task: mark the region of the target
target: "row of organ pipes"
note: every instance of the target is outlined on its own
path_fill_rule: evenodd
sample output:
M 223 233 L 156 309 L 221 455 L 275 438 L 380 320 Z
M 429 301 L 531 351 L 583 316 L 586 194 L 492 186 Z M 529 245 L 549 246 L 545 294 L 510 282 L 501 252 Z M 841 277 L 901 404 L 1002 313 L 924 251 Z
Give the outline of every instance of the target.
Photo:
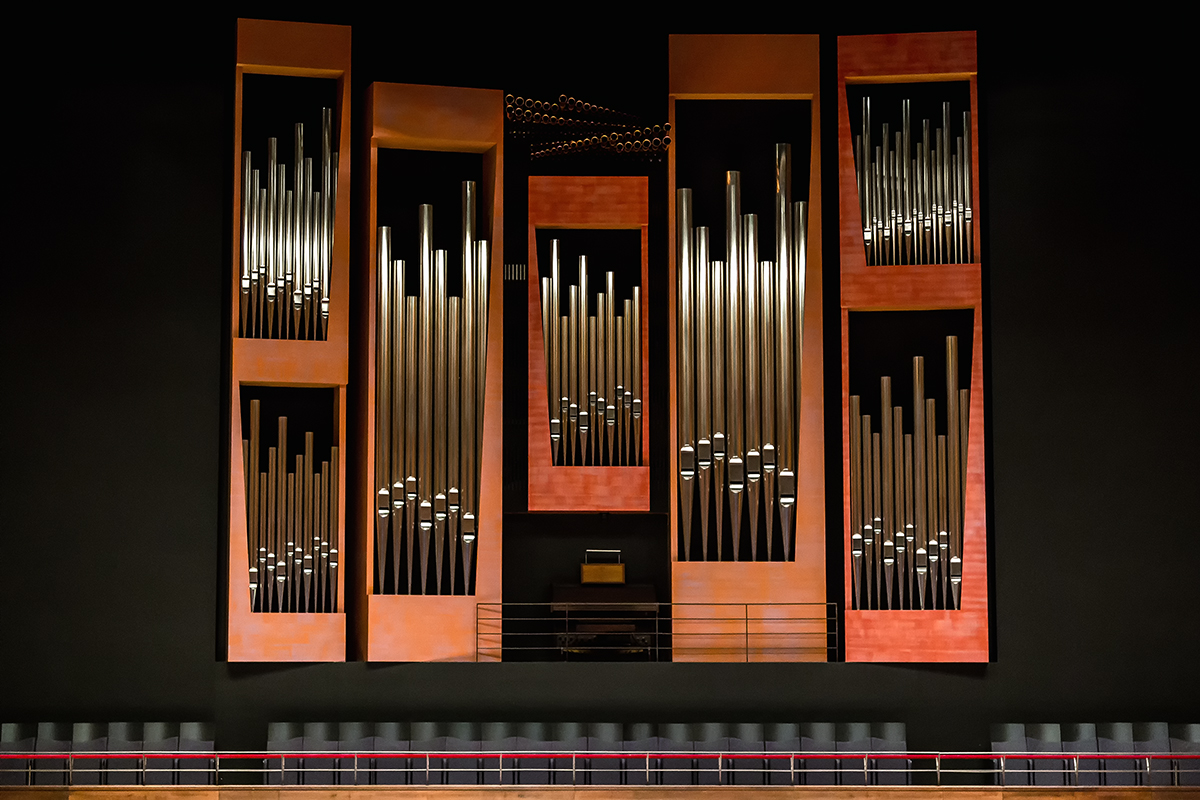
M 889 122 L 882 122 L 879 142 L 874 141 L 869 96 L 862 99 L 862 132 L 854 138 L 856 173 L 867 265 L 973 263 L 975 259 L 971 163 L 971 123 L 969 110 L 961 113 L 961 133 L 952 139 L 950 102 L 942 102 L 942 125 L 931 131 L 931 120 L 922 120 L 919 142 L 912 141 L 910 100 L 902 100 L 901 130 L 891 132 Z
M 912 433 L 905 433 L 903 406 L 893 404 L 891 377 L 881 377 L 880 419 L 862 413 L 859 395 L 849 397 L 851 558 L 852 602 L 855 609 L 959 609 L 961 593 L 964 505 L 968 440 L 969 389 L 959 389 L 957 336 L 946 337 L 946 433 L 936 432 L 936 399 L 925 396 L 924 358 L 913 357 Z
M 694 226 L 692 189 L 678 189 L 676 200 L 678 396 L 680 534 L 683 560 L 724 560 L 724 509 L 729 507 L 733 561 L 742 557 L 742 530 L 748 530 L 750 560 L 773 560 L 775 511 L 781 524 L 782 560 L 792 559 L 798 445 L 803 318 L 806 265 L 807 203 L 792 200 L 790 144 L 776 144 L 775 157 L 774 261 L 760 260 L 760 224 L 757 215 L 742 213 L 739 171 L 726 173 L 725 260 L 711 259 L 709 228 Z
M 333 445 L 328 459 L 316 464 L 313 432 L 305 432 L 303 453 L 294 455 L 294 464 L 288 460 L 287 416 L 278 417 L 276 446 L 269 447 L 266 468 L 261 463 L 261 400 L 250 400 L 250 437 L 242 441 L 247 519 L 250 600 L 252 612 L 338 612 L 339 448 Z
M 634 466 L 641 465 L 642 435 L 640 286 L 632 287 L 631 298 L 617 299 L 614 272 L 606 272 L 604 288 L 594 294 L 595 315 L 590 315 L 587 256 L 579 256 L 577 283 L 569 286 L 566 314 L 560 307 L 563 283 L 558 239 L 551 242 L 551 276 L 540 279 L 543 340 L 547 369 L 550 436 L 553 464 L 569 466 Z
M 487 338 L 489 267 L 489 242 L 476 236 L 476 183 L 467 180 L 462 189 L 462 295 L 448 293 L 447 251 L 432 249 L 432 205 L 419 206 L 419 294 L 406 296 L 405 261 L 392 259 L 392 230 L 386 226 L 378 229 L 375 397 L 375 594 L 468 594 L 472 593 L 473 555 L 477 534 Z
M 334 226 L 338 173 L 338 154 L 332 147 L 333 132 L 332 111 L 322 108 L 322 132 L 320 162 L 304 155 L 304 123 L 295 123 L 294 163 L 291 169 L 279 159 L 277 138 L 268 138 L 265 166 L 254 167 L 250 150 L 243 151 L 241 224 L 242 230 L 241 272 L 239 291 L 239 328 L 241 337 L 256 338 L 323 340 L 327 338 Z

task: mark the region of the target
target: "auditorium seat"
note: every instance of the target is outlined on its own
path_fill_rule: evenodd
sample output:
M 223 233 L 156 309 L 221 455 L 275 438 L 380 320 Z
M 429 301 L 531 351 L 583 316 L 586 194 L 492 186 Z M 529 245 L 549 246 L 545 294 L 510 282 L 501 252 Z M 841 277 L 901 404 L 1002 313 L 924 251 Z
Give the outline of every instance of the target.
M 862 786 L 867 784 L 869 757 L 865 755 L 871 750 L 871 732 L 869 723 L 839 723 L 835 725 L 836 741 L 836 749 L 840 752 L 854 753 L 853 757 L 838 759 L 838 781 L 840 785 Z
M 352 786 L 357 785 L 368 785 L 373 771 L 374 727 L 372 723 L 356 722 L 342 722 L 337 724 L 337 737 L 336 750 L 347 754 L 336 759 L 335 780 L 336 785 Z M 353 754 L 359 754 L 356 759 Z
M 1005 723 L 1003 724 L 993 724 L 990 729 L 991 748 L 993 753 L 1024 753 L 1029 752 L 1024 725 L 1020 723 Z M 994 760 L 994 766 L 997 771 L 995 782 L 999 785 L 1014 786 L 1023 786 L 1030 785 L 1030 768 L 1028 759 L 1016 758 L 1006 758 Z
M 178 776 L 177 783 L 181 785 L 215 785 L 215 761 L 212 755 L 188 757 L 182 754 L 189 752 L 196 753 L 212 753 L 215 749 L 215 731 L 212 723 L 198 722 L 184 722 L 179 725 L 179 749 L 181 754 L 178 763 Z
M 1191 755 L 1198 757 L 1187 759 L 1175 759 L 1173 765 L 1176 776 L 1176 784 L 1182 786 L 1200 786 L 1200 724 L 1171 724 L 1169 728 L 1170 747 L 1172 754 Z
M 406 785 L 412 783 L 411 758 L 389 754 L 409 752 L 413 746 L 410 738 L 411 726 L 406 723 L 394 722 L 378 722 L 373 725 L 374 751 L 379 754 L 374 759 L 375 774 L 373 782 L 377 785 Z
M 434 753 L 443 753 L 447 750 L 445 731 L 440 723 L 430 722 L 412 722 L 410 726 L 410 748 L 413 755 L 409 766 L 411 783 L 423 785 L 441 785 L 445 779 L 445 758 Z
M 834 723 L 801 723 L 800 728 L 800 738 L 801 750 L 806 752 L 831 753 L 837 749 L 836 727 Z M 837 784 L 837 760 L 831 756 L 805 757 L 802 774 L 804 785 L 818 785 L 829 786 Z
M 487 785 L 512 785 L 515 781 L 515 768 L 516 760 L 510 755 L 504 757 L 484 756 L 481 762 L 481 783 Z M 502 722 L 485 722 L 479 726 L 481 746 L 482 751 L 498 751 L 511 750 L 511 743 L 515 734 L 516 727 L 514 723 Z
M 658 725 L 658 750 L 663 756 L 661 760 L 661 785 L 693 785 L 695 766 L 693 755 L 694 750 L 691 739 L 691 732 L 687 723 L 667 723 Z
M 1097 752 L 1096 726 L 1092 723 L 1071 723 L 1062 725 L 1062 748 L 1064 753 L 1084 754 Z M 1099 759 L 1095 758 L 1087 758 L 1077 756 L 1078 765 L 1068 762 L 1068 771 L 1073 772 L 1077 770 L 1076 785 L 1083 787 L 1101 786 L 1102 778 Z
M 1029 753 L 1061 753 L 1063 750 L 1060 724 L 1056 723 L 1030 723 L 1025 725 L 1026 744 Z M 1068 785 L 1065 760 L 1040 758 L 1031 760 L 1032 780 L 1030 784 L 1040 786 L 1063 786 Z
M 143 726 L 143 748 L 148 752 L 157 752 L 165 754 L 157 757 L 146 757 L 144 785 L 171 785 L 175 782 L 176 754 L 179 748 L 179 724 L 167 722 L 146 722 Z
M 693 751 L 697 754 L 693 761 L 693 782 L 697 785 L 713 786 L 731 782 L 728 770 L 732 762 L 723 757 L 729 750 L 728 726 L 722 723 L 693 723 L 688 726 L 689 735 Z M 703 755 L 701 754 L 715 752 L 721 755 Z
M 620 742 L 617 748 L 631 755 L 611 765 L 619 768 L 619 772 L 614 774 L 614 783 L 623 779 L 624 784 L 637 786 L 656 785 L 660 782 L 659 768 L 662 760 L 654 757 L 647 759 L 646 754 L 658 752 L 659 740 L 657 733 L 657 726 L 649 723 L 633 723 L 618 727 L 620 731 Z M 607 768 L 603 760 L 598 759 L 592 769 Z M 649 761 L 649 772 L 646 768 Z
M 308 753 L 318 754 L 305 756 L 301 781 L 301 785 L 318 786 L 334 785 L 335 781 L 334 771 L 336 766 L 336 758 L 325 755 L 339 748 L 336 724 L 324 722 L 309 722 L 303 724 L 303 749 Z
M 764 742 L 763 725 L 755 723 L 737 723 L 729 726 L 728 749 L 734 757 L 730 759 L 728 778 L 725 783 L 736 785 L 764 785 L 766 781 L 766 761 L 762 758 L 735 757 L 740 753 L 761 753 L 765 750 Z
M 584 764 L 585 773 L 582 779 L 576 778 L 578 784 L 613 785 L 621 784 L 621 768 L 622 758 L 612 757 L 606 754 L 623 750 L 623 729 L 620 723 L 602 723 L 588 723 L 583 726 L 588 756 Z
M 1144 754 L 1164 754 L 1170 752 L 1170 737 L 1168 724 L 1164 722 L 1134 723 L 1133 734 L 1135 751 Z M 1166 758 L 1157 758 L 1141 761 L 1138 766 L 1143 785 L 1162 786 L 1171 785 L 1172 781 L 1171 760 Z
M 68 723 L 43 722 L 38 724 L 35 747 L 36 752 L 69 752 L 72 735 L 72 726 Z M 34 785 L 64 786 L 68 783 L 66 770 L 67 758 L 50 757 L 33 759 Z
M 569 753 L 585 751 L 587 747 L 586 727 L 580 722 L 560 722 L 549 725 L 549 739 L 546 743 L 546 751 L 551 752 L 562 752 Z M 551 783 L 555 785 L 573 785 L 573 759 L 570 755 L 552 758 L 550 776 Z M 575 774 L 579 774 L 582 764 L 575 763 L 576 770 Z
M 104 760 L 102 756 L 92 758 L 76 756 L 75 753 L 102 752 L 107 749 L 107 725 L 102 723 L 78 722 L 73 724 L 70 748 L 72 755 L 72 765 L 70 779 L 72 785 L 87 786 L 99 785 L 103 784 Z
M 0 754 L 29 752 L 34 750 L 37 734 L 37 726 L 31 723 L 2 723 L 0 727 Z M 7 758 L 0 759 L 0 786 L 26 785 L 31 779 L 30 767 L 31 763 L 29 759 Z
M 871 763 L 872 784 L 877 785 L 906 785 L 911 783 L 911 760 L 906 757 L 885 758 L 872 756 Z M 906 724 L 899 722 L 873 723 L 871 727 L 871 745 L 870 749 L 872 753 L 907 752 Z
M 215 760 L 212 754 L 215 749 L 215 731 L 212 723 L 200 722 L 184 722 L 179 725 L 179 744 L 180 756 L 178 760 L 177 784 L 182 785 L 216 785 Z M 183 754 L 188 753 L 207 753 L 207 755 L 189 757 Z
M 1129 723 L 1098 723 L 1097 728 L 1097 741 L 1099 751 L 1104 753 L 1135 754 L 1133 725 Z M 1133 786 L 1139 784 L 1139 770 L 1136 760 L 1131 758 L 1104 758 L 1102 765 L 1105 786 Z
M 532 785 L 545 786 L 551 783 L 550 773 L 551 759 L 547 752 L 551 749 L 549 724 L 540 722 L 522 722 L 516 724 L 514 734 L 505 740 L 505 749 L 513 751 L 515 755 L 513 759 L 513 782 L 519 785 Z
M 478 751 L 488 746 L 481 741 L 486 741 L 487 734 L 482 730 L 484 726 L 474 723 L 455 722 L 439 724 L 439 729 L 442 733 L 441 748 L 448 753 L 463 753 L 463 756 L 448 756 L 443 760 L 444 783 L 451 785 L 477 785 L 484 782 L 483 762 L 479 756 Z M 493 730 L 492 735 L 500 735 L 501 731 Z
M 801 748 L 800 727 L 797 723 L 768 723 L 762 726 L 764 750 L 791 753 L 797 752 Z M 803 770 L 803 760 L 799 759 L 794 762 L 790 755 L 786 757 L 768 757 L 766 761 L 766 785 L 784 785 L 803 784 L 802 774 L 793 770 Z
M 304 732 L 302 723 L 288 722 L 275 722 L 268 725 L 267 751 L 273 753 L 301 752 L 304 747 Z M 266 764 L 268 785 L 299 785 L 304 764 L 302 758 L 284 756 L 280 758 L 268 758 Z

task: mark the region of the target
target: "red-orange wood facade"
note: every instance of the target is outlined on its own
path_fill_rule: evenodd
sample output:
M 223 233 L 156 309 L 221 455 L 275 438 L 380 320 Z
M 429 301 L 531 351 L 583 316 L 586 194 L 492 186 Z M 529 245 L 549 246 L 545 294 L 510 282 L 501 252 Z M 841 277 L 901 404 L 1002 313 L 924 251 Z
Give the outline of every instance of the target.
M 675 105 L 677 100 L 810 100 L 812 112 L 808 198 L 808 236 L 804 328 L 796 346 L 803 346 L 794 562 L 711 562 L 678 560 L 678 441 L 676 379 L 676 247 L 673 232 L 670 239 L 670 405 L 671 535 L 673 631 L 679 644 L 672 657 L 676 661 L 717 661 L 748 660 L 826 660 L 825 644 L 800 652 L 774 646 L 782 639 L 806 638 L 814 634 L 812 621 L 769 622 L 770 618 L 800 613 L 793 604 L 811 604 L 805 614 L 824 623 L 826 595 L 825 556 L 823 390 L 819 87 L 819 43 L 816 35 L 671 35 L 669 42 L 669 120 L 676 143 L 688 135 L 675 126 Z M 676 176 L 675 145 L 668 153 L 670 230 L 674 232 Z M 746 614 L 761 620 L 737 647 L 732 641 Z M 729 623 L 713 623 L 719 617 L 729 617 Z M 724 625 L 728 632 L 714 631 L 714 625 Z
M 528 417 L 528 507 L 530 511 L 649 511 L 649 492 L 648 295 L 648 235 L 649 213 L 648 179 L 644 176 L 618 177 L 576 176 L 530 176 L 529 181 L 528 348 L 529 372 Z M 541 229 L 639 229 L 641 238 L 640 290 L 640 328 L 642 421 L 641 466 L 553 466 L 551 457 L 547 384 L 548 380 L 544 353 L 536 230 Z M 574 275 L 568 268 L 563 274 Z
M 376 83 L 368 91 L 369 178 L 363 234 L 366 258 L 363 262 L 360 337 L 362 347 L 359 427 L 355 434 L 363 445 L 357 465 L 359 490 L 353 500 L 358 545 L 355 554 L 355 613 L 357 657 L 371 661 L 473 661 L 477 659 L 476 604 L 501 602 L 502 517 L 503 311 L 503 94 L 496 90 Z M 471 595 L 384 595 L 371 593 L 375 571 L 373 538 L 374 500 L 367 478 L 374 463 L 376 289 L 378 158 L 379 148 L 474 153 L 483 155 L 483 179 L 479 194 L 479 237 L 490 240 L 490 280 L 485 399 L 477 531 L 475 594 Z M 499 654 L 498 629 L 486 652 Z
M 989 658 L 984 450 L 981 264 L 885 266 L 866 265 L 846 84 L 969 81 L 973 175 L 978 176 L 978 120 L 976 39 L 974 31 L 838 37 L 838 126 L 842 364 L 842 422 L 845 601 L 844 641 L 846 661 L 907 662 L 984 662 Z M 850 311 L 973 309 L 973 330 L 971 351 L 967 478 L 965 486 L 961 609 L 955 610 L 855 610 L 851 609 L 849 473 L 849 368 L 848 324 Z M 974 219 L 974 253 L 980 253 L 980 225 L 979 180 L 972 180 Z
M 230 475 L 230 509 L 228 579 L 228 660 L 237 661 L 305 662 L 346 660 L 346 628 L 344 608 L 344 581 L 339 581 L 336 613 L 260 613 L 251 611 L 247 577 L 249 570 L 244 469 L 242 459 L 241 386 L 248 385 L 327 387 L 337 390 L 335 443 L 339 443 L 337 551 L 345 554 L 346 425 L 349 327 L 350 99 L 351 29 L 345 26 L 239 19 L 235 78 L 233 200 L 233 247 L 231 291 L 231 314 Z M 334 110 L 339 171 L 334 228 L 328 335 L 325 342 L 240 338 L 238 313 L 241 267 L 241 226 L 243 77 L 246 73 L 337 79 L 337 106 Z

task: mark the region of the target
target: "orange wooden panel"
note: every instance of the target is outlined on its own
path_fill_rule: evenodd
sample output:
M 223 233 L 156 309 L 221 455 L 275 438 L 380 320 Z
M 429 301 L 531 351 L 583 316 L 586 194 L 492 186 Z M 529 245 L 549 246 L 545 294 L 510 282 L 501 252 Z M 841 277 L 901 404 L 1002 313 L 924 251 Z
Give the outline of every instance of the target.
M 682 35 L 676 34 L 669 37 L 669 91 L 673 96 L 743 98 L 782 95 L 796 97 L 810 93 L 815 98 L 819 81 L 819 37 L 815 35 L 773 34 L 716 34 Z
M 842 334 L 842 411 L 845 608 L 845 656 L 847 661 L 916 662 L 981 662 L 989 659 L 988 628 L 985 476 L 984 469 L 983 365 L 981 268 L 979 264 L 891 266 L 866 265 L 850 124 L 845 89 L 847 82 L 908 82 L 916 80 L 969 80 L 972 117 L 972 160 L 974 175 L 978 177 L 978 143 L 975 32 L 950 33 L 839 37 L 838 127 Z M 848 315 L 851 310 L 916 310 L 971 307 L 973 315 L 967 474 L 964 505 L 962 605 L 957 611 L 851 610 L 849 479 L 849 372 Z M 979 181 L 973 184 L 975 253 L 980 252 Z
M 249 566 L 244 467 L 241 447 L 242 433 L 240 388 L 235 382 L 231 410 L 231 440 L 230 457 L 230 535 L 228 600 L 228 660 L 236 662 L 292 662 L 345 661 L 345 651 L 344 574 L 338 584 L 337 613 L 266 613 L 251 611 L 248 583 Z M 345 447 L 339 449 L 339 511 L 338 552 L 345 553 L 346 466 Z M 339 410 L 338 441 L 345 441 L 345 414 Z M 345 389 L 343 385 L 339 390 L 339 409 L 345 409 Z
M 127 787 L 89 787 L 85 788 L 71 787 L 69 791 L 65 789 L 61 790 L 63 797 L 72 800 L 141 800 L 145 798 L 153 798 L 157 800 L 226 800 L 227 796 L 224 791 L 215 787 L 141 787 Z M 38 793 L 39 800 L 49 800 L 50 794 Z M 7 800 L 11 797 L 7 789 L 0 796 Z M 259 795 L 257 800 L 267 800 L 265 796 Z
M 474 661 L 476 656 L 476 596 L 398 595 L 370 595 L 367 602 L 369 635 L 367 661 Z
M 363 348 L 356 363 L 365 389 L 359 393 L 358 435 L 365 447 L 354 465 L 359 490 L 352 501 L 359 550 L 354 563 L 355 608 L 359 608 L 357 654 L 370 661 L 476 660 L 475 604 L 500 602 L 502 552 L 503 360 L 503 94 L 494 90 L 374 83 L 368 93 L 367 130 L 371 132 L 365 225 L 362 230 L 367 257 L 362 265 L 363 309 L 359 332 Z M 477 532 L 475 593 L 469 596 L 372 595 L 375 568 L 374 527 L 374 494 L 370 490 L 374 459 L 376 299 L 378 148 L 391 148 L 482 153 L 484 165 L 477 215 L 480 237 L 490 240 L 489 307 Z
M 348 370 L 345 343 L 326 341 L 304 341 L 237 338 L 233 340 L 232 357 L 235 379 L 248 384 L 310 386 L 343 386 L 347 384 Z
M 862 220 L 858 198 L 851 129 L 846 94 L 846 82 L 912 82 L 918 80 L 966 80 L 970 82 L 972 158 L 972 199 L 976 222 L 973 233 L 975 254 L 981 253 L 978 145 L 978 107 L 974 32 L 839 37 L 838 113 L 839 195 L 841 269 L 843 301 L 853 308 L 862 305 L 858 296 L 877 282 L 878 269 L 884 269 L 909 291 L 906 307 L 963 307 L 977 303 L 977 298 L 964 302 L 960 296 L 979 282 L 961 284 L 949 275 L 942 285 L 925 274 L 924 266 L 867 268 L 862 237 Z
M 235 120 L 233 186 L 233 243 L 230 334 L 232 342 L 230 412 L 230 545 L 228 593 L 228 660 L 233 661 L 345 661 L 345 573 L 338 584 L 338 612 L 325 614 L 255 613 L 250 611 L 244 478 L 241 451 L 240 385 L 337 386 L 337 439 L 339 450 L 339 527 L 337 535 L 339 553 L 345 554 L 346 488 L 346 387 L 348 379 L 350 188 L 351 184 L 349 83 L 350 75 L 350 27 L 243 19 L 238 21 L 238 47 L 235 74 Z M 324 342 L 239 338 L 237 313 L 241 254 L 242 81 L 244 73 L 255 73 L 337 78 L 338 82 L 337 133 L 339 175 L 334 224 L 328 338 Z M 349 571 L 343 558 L 342 573 Z
M 528 351 L 529 365 L 528 420 L 528 506 L 530 511 L 649 511 L 649 497 L 648 288 L 648 181 L 647 177 L 533 176 L 529 177 Z M 642 467 L 555 467 L 551 460 L 549 414 L 536 237 L 537 228 L 582 229 L 641 229 L 640 323 L 642 424 Z
M 808 195 L 809 221 L 803 332 L 798 346 L 803 346 L 794 562 L 677 562 L 679 519 L 677 457 L 679 447 L 676 411 L 676 303 L 677 277 L 675 273 L 675 148 L 668 154 L 670 247 L 669 318 L 671 520 L 672 596 L 674 603 L 702 602 L 773 603 L 826 602 L 825 555 L 822 306 L 819 53 L 817 35 L 674 35 L 670 37 L 669 120 L 677 135 L 688 135 L 675 129 L 675 100 L 679 99 L 810 99 L 812 112 Z M 823 649 L 815 659 L 826 660 Z
M 674 562 L 672 570 L 674 661 L 827 661 L 824 636 L 825 624 L 824 563 L 798 559 L 794 562 Z M 814 648 L 801 653 L 794 652 L 801 637 L 805 648 Z
M 982 316 L 980 308 L 976 306 L 974 317 L 969 409 L 967 477 L 965 486 L 961 609 L 954 611 L 851 611 L 849 555 L 845 560 L 844 567 L 846 592 L 845 651 L 847 661 L 882 661 L 981 662 L 989 659 L 988 628 L 986 515 L 982 347 Z M 848 443 L 848 383 L 847 312 L 843 311 L 843 441 Z M 845 519 L 849 520 L 849 456 L 843 459 Z M 848 522 L 844 532 L 844 550 L 849 554 L 850 532 Z
M 503 96 L 498 90 L 445 87 L 408 84 L 374 83 L 370 88 L 373 114 L 369 123 L 373 147 L 462 152 L 484 152 L 498 146 L 503 139 Z
M 874 82 L 909 82 L 922 79 L 946 80 L 948 76 L 965 76 L 977 72 L 976 32 L 972 31 L 942 32 L 848 36 L 838 36 L 838 58 L 839 80 L 848 79 Z
M 307 75 L 333 77 L 350 71 L 351 28 L 347 26 L 247 19 L 238 19 L 237 64 L 250 72 L 272 74 Z
M 233 170 L 234 201 L 232 210 L 234 231 L 233 278 L 231 285 L 232 308 L 237 310 L 241 261 L 240 232 L 241 228 L 242 100 L 242 77 L 248 73 L 337 78 L 338 98 L 335 110 L 339 174 L 335 212 L 331 280 L 329 326 L 326 343 L 336 345 L 345 361 L 348 348 L 351 160 L 350 143 L 350 104 L 347 93 L 350 85 L 350 27 L 343 26 L 239 19 L 238 60 L 235 84 L 235 132 Z M 238 315 L 233 313 L 230 324 L 233 338 L 238 339 Z M 276 340 L 260 340 L 285 344 Z

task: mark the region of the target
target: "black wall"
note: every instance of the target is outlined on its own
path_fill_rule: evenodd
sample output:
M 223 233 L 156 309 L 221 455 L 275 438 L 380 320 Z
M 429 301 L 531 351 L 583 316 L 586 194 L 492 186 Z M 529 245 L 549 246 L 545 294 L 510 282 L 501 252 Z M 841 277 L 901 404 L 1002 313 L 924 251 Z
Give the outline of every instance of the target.
M 822 33 L 827 387 L 829 541 L 840 542 L 840 459 L 837 430 L 836 34 L 978 27 L 988 469 L 994 662 L 978 666 L 569 664 L 242 665 L 222 662 L 227 410 L 234 40 L 236 16 L 285 17 L 296 12 L 250 4 L 156 19 L 16 17 L 10 31 L 30 53 L 10 74 L 7 192 L 0 346 L 0 720 L 214 719 L 220 748 L 260 747 L 273 719 L 905 720 L 912 748 L 986 748 L 987 722 L 1017 720 L 1200 719 L 1200 627 L 1196 611 L 1200 548 L 1194 511 L 1199 469 L 1195 213 L 1181 134 L 1183 37 L 1120 20 L 1120 28 L 1014 31 L 987 19 L 896 16 L 871 24 L 846 11 L 841 19 L 785 17 L 789 30 Z M 386 19 L 342 9 L 303 19 L 354 24 L 354 125 L 360 125 L 363 93 L 372 80 L 492 87 L 537 96 L 571 94 L 666 119 L 667 29 L 645 17 L 555 19 L 552 34 L 540 34 L 532 21 L 495 17 L 460 28 L 415 27 L 416 17 Z M 510 586 L 554 530 L 523 510 L 524 476 L 505 474 Z M 638 527 L 665 536 L 665 427 L 655 434 L 655 510 Z M 524 451 L 523 406 L 506 430 L 506 450 Z M 658 307 L 653 358 L 665 363 L 665 307 Z M 524 260 L 524 238 L 508 235 L 505 260 Z M 506 315 L 524 317 L 523 293 L 508 293 Z M 523 386 L 524 359 L 509 362 L 505 380 Z M 746 31 L 766 31 L 770 17 L 747 15 Z M 666 383 L 652 383 L 652 402 L 665 409 Z M 660 221 L 665 183 L 651 176 Z M 465 8 L 431 11 L 459 23 Z M 547 560 L 575 558 L 573 544 Z

